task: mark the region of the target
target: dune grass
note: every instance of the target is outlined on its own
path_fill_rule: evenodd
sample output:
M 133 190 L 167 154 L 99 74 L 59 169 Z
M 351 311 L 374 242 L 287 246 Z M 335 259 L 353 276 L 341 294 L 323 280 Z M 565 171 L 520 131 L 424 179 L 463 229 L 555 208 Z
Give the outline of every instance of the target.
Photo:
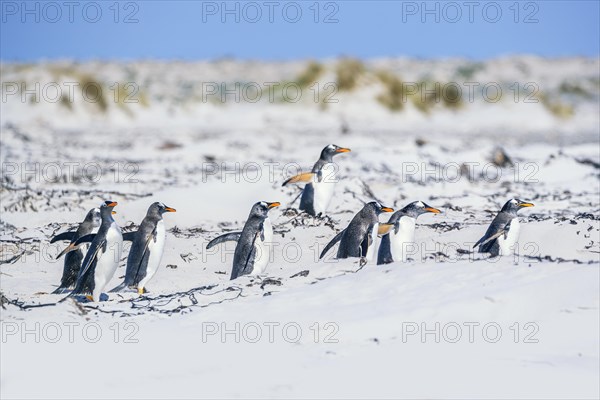
M 339 91 L 352 91 L 357 85 L 359 78 L 365 73 L 366 69 L 364 65 L 360 60 L 349 58 L 344 58 L 339 61 L 336 66 L 336 80 Z

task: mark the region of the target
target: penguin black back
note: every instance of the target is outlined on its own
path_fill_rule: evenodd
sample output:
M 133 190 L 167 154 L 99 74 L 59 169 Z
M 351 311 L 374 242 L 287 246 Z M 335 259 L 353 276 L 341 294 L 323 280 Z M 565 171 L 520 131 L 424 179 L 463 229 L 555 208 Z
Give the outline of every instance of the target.
M 158 265 L 150 265 L 149 271 L 149 259 L 160 261 L 164 247 L 165 234 L 163 222 L 163 214 L 169 212 L 175 212 L 176 210 L 160 202 L 154 202 L 148 209 L 145 217 L 141 223 L 138 230 L 124 235 L 124 240 L 131 240 L 132 244 L 127 261 L 126 275 L 123 283 L 110 291 L 116 292 L 128 287 L 139 285 L 148 275 L 156 272 Z M 162 253 L 151 257 L 153 250 Z M 155 247 L 151 245 L 158 242 L 163 246 Z M 142 287 L 139 291 L 143 291 Z
M 373 201 L 365 205 L 353 218 L 347 227 L 333 238 L 325 248 L 321 254 L 320 259 L 333 247 L 338 240 L 340 243 L 337 254 L 337 258 L 360 257 L 366 256 L 369 248 L 372 244 L 374 228 L 378 223 L 378 216 L 383 212 L 392 212 L 393 209 L 383 206 L 378 202 Z
M 517 213 L 520 209 L 535 206 L 530 202 L 517 199 L 511 199 L 504 204 L 501 210 L 496 216 L 486 231 L 485 235 L 475 243 L 474 247 L 480 246 L 478 250 L 481 253 L 489 253 L 493 256 L 497 256 L 501 254 L 500 242 L 508 238 L 511 229 L 517 231 L 516 235 L 518 240 L 518 220 Z
M 258 263 L 262 266 L 266 265 L 269 256 L 263 247 L 258 246 L 263 243 L 271 241 L 272 231 L 269 223 L 269 230 L 265 230 L 265 221 L 267 220 L 269 210 L 280 205 L 280 202 L 258 202 L 253 205 L 248 218 L 240 235 L 238 241 L 234 254 L 234 258 L 231 279 L 235 279 L 240 276 L 255 272 L 255 264 Z M 257 252 L 257 248 L 262 248 L 262 252 Z

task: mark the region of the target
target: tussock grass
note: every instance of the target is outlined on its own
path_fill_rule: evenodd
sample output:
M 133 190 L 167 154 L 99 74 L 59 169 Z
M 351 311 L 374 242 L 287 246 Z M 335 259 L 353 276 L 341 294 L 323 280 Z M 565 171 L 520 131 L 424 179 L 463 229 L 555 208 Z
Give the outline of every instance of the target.
M 429 113 L 437 106 L 455 110 L 463 106 L 463 101 L 459 89 L 454 85 L 449 85 L 436 81 L 423 81 L 418 83 L 418 87 L 419 89 L 415 95 L 411 96 L 412 103 L 416 108 L 425 113 Z
M 482 63 L 471 63 L 463 65 L 457 68 L 455 74 L 457 77 L 462 78 L 466 80 L 472 79 L 475 75 L 477 73 L 485 69 L 485 65 Z
M 562 82 L 558 89 L 561 94 L 568 95 L 585 98 L 585 99 L 589 99 L 593 97 L 591 93 L 586 90 L 583 86 L 578 83 L 569 82 L 565 81 L 566 82 Z
M 424 113 L 428 114 L 436 107 L 451 109 L 458 109 L 463 106 L 462 94 L 456 85 L 449 85 L 436 81 L 422 81 L 417 83 L 417 91 L 413 89 L 414 85 L 403 82 L 399 77 L 389 71 L 381 70 L 376 72 L 376 76 L 383 85 L 385 89 L 383 93 L 377 96 L 377 101 L 391 111 L 397 112 L 403 110 L 405 103 L 410 102 L 419 110 Z
M 318 80 L 325 70 L 325 67 L 321 64 L 313 61 L 309 63 L 304 71 L 296 78 L 295 82 L 302 88 L 308 87 L 309 86 Z
M 364 65 L 360 60 L 350 58 L 346 58 L 339 61 L 336 67 L 336 80 L 339 91 L 348 91 L 353 90 L 356 86 L 359 78 L 365 73 L 366 69 Z
M 389 71 L 379 71 L 375 74 L 385 87 L 385 91 L 377 97 L 377 101 L 392 111 L 401 111 L 404 107 L 404 86 L 401 79 Z
M 546 93 L 540 93 L 536 96 L 545 108 L 553 115 L 558 118 L 563 119 L 568 119 L 574 115 L 574 108 L 570 105 L 562 102 L 558 99 L 551 99 Z

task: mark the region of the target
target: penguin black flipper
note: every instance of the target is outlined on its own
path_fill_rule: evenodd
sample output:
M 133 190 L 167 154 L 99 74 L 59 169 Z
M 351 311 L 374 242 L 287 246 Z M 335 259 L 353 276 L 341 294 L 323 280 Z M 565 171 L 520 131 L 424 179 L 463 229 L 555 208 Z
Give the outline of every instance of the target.
M 64 232 L 59 234 L 55 236 L 51 239 L 50 243 L 54 243 L 58 241 L 67 241 L 72 242 L 77 232 L 75 231 L 71 231 L 69 232 Z
M 256 257 L 256 241 L 260 236 L 262 241 L 264 238 L 264 221 L 261 221 L 250 243 L 242 243 L 238 242 L 238 246 L 236 248 L 236 253 L 234 257 L 234 264 L 232 270 L 231 280 L 235 279 L 240 276 L 250 274 L 254 269 L 254 265 Z M 261 257 L 268 256 L 264 254 L 260 254 Z
M 394 261 L 392 256 L 391 249 L 390 235 L 384 235 L 381 239 L 381 243 L 378 252 L 377 265 L 392 263 Z
M 244 275 L 248 274 L 252 272 L 254 268 L 254 262 L 256 255 L 256 247 L 255 245 L 256 237 L 253 243 L 252 248 L 252 249 L 249 253 L 242 271 L 239 275 Z
M 241 236 L 242 232 L 229 232 L 231 233 L 224 234 L 214 239 L 209 242 L 206 248 L 207 250 L 221 243 L 228 241 L 233 241 L 237 242 Z
M 124 287 L 138 284 L 146 275 L 146 271 L 150 252 L 148 251 L 148 247 L 151 240 L 155 240 L 156 236 L 156 228 L 155 228 L 145 234 L 140 230 L 138 240 L 133 243 L 128 259 L 125 279 L 122 285 Z M 131 260 L 139 260 L 138 262 L 130 261 Z M 116 291 L 116 288 L 110 291 Z
M 479 246 L 478 253 L 486 253 L 491 252 L 497 238 L 504 234 L 507 234 L 509 229 L 512 218 L 511 216 L 501 212 L 495 218 L 489 227 L 485 234 L 472 248 Z
M 93 270 L 98 258 L 98 254 L 101 249 L 103 253 L 106 252 L 107 243 L 105 239 L 98 243 L 93 243 L 90 247 L 82 265 L 76 286 L 76 288 L 84 283 L 88 274 L 93 271 Z
M 487 249 L 493 244 L 492 241 L 494 241 L 503 235 L 506 237 L 510 228 L 510 223 L 509 223 L 505 226 L 504 230 L 502 230 L 496 233 L 484 240 L 480 242 L 479 246 L 484 246 L 485 249 Z M 487 251 L 489 250 L 485 250 L 483 251 Z
M 65 257 L 65 265 L 62 277 L 61 278 L 60 286 L 51 293 L 53 294 L 61 294 L 65 293 L 75 286 L 81 263 L 84 259 L 84 255 L 80 248 L 76 250 L 68 252 Z
M 244 245 L 244 244 L 241 245 L 242 247 L 240 251 L 240 257 L 239 257 L 242 262 L 234 263 L 232 270 L 231 280 L 235 279 L 240 276 L 248 274 L 253 270 L 254 266 L 254 260 L 256 256 L 256 251 L 255 242 L 259 234 L 258 231 L 256 236 L 255 234 L 254 240 L 249 244 Z M 240 246 L 240 244 L 237 245 Z
M 344 229 L 337 234 L 326 246 L 321 253 L 319 259 L 322 259 L 327 252 L 338 242 L 340 241 L 346 229 Z
M 312 183 L 308 183 L 304 188 L 301 197 L 299 209 L 306 212 L 312 216 L 316 216 L 316 211 L 314 207 L 314 187 Z
M 97 234 L 89 234 L 84 236 L 83 236 L 76 241 L 69 244 L 62 252 L 57 255 L 55 259 L 58 259 L 64 255 L 78 249 L 81 244 L 88 242 L 92 242 L 96 235 Z
M 94 273 L 94 272 L 98 258 L 98 254 L 100 250 L 106 253 L 106 238 L 100 242 L 96 243 L 92 242 L 92 244 L 88 250 L 79 273 L 74 290 L 67 296 L 59 301 L 61 302 L 77 294 L 82 294 L 95 288 L 89 286 L 90 281 L 89 276 Z
M 96 234 L 90 234 L 83 236 L 77 240 L 74 244 L 76 246 L 78 246 L 83 243 L 89 242 L 93 242 L 94 238 L 95 238 Z
M 260 222 L 259 228 L 254 237 L 250 249 L 251 249 L 246 258 L 243 266 L 238 266 L 238 272 L 237 276 L 249 274 L 253 271 L 254 267 L 254 262 L 256 258 L 256 240 L 260 237 L 263 242 L 265 238 L 264 233 L 264 222 Z M 260 256 L 264 257 L 265 255 L 261 254 Z M 240 271 L 239 267 L 242 267 Z
M 133 231 L 131 232 L 127 232 L 122 234 L 123 240 L 124 241 L 129 241 L 133 242 L 136 235 L 137 231 Z

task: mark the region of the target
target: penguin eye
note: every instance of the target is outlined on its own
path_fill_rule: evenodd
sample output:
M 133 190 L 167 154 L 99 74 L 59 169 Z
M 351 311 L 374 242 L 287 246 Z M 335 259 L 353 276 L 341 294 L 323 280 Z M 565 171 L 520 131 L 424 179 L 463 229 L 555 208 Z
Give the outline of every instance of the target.
M 419 207 L 424 208 L 425 206 L 423 202 L 419 201 L 417 203 L 418 208 Z

